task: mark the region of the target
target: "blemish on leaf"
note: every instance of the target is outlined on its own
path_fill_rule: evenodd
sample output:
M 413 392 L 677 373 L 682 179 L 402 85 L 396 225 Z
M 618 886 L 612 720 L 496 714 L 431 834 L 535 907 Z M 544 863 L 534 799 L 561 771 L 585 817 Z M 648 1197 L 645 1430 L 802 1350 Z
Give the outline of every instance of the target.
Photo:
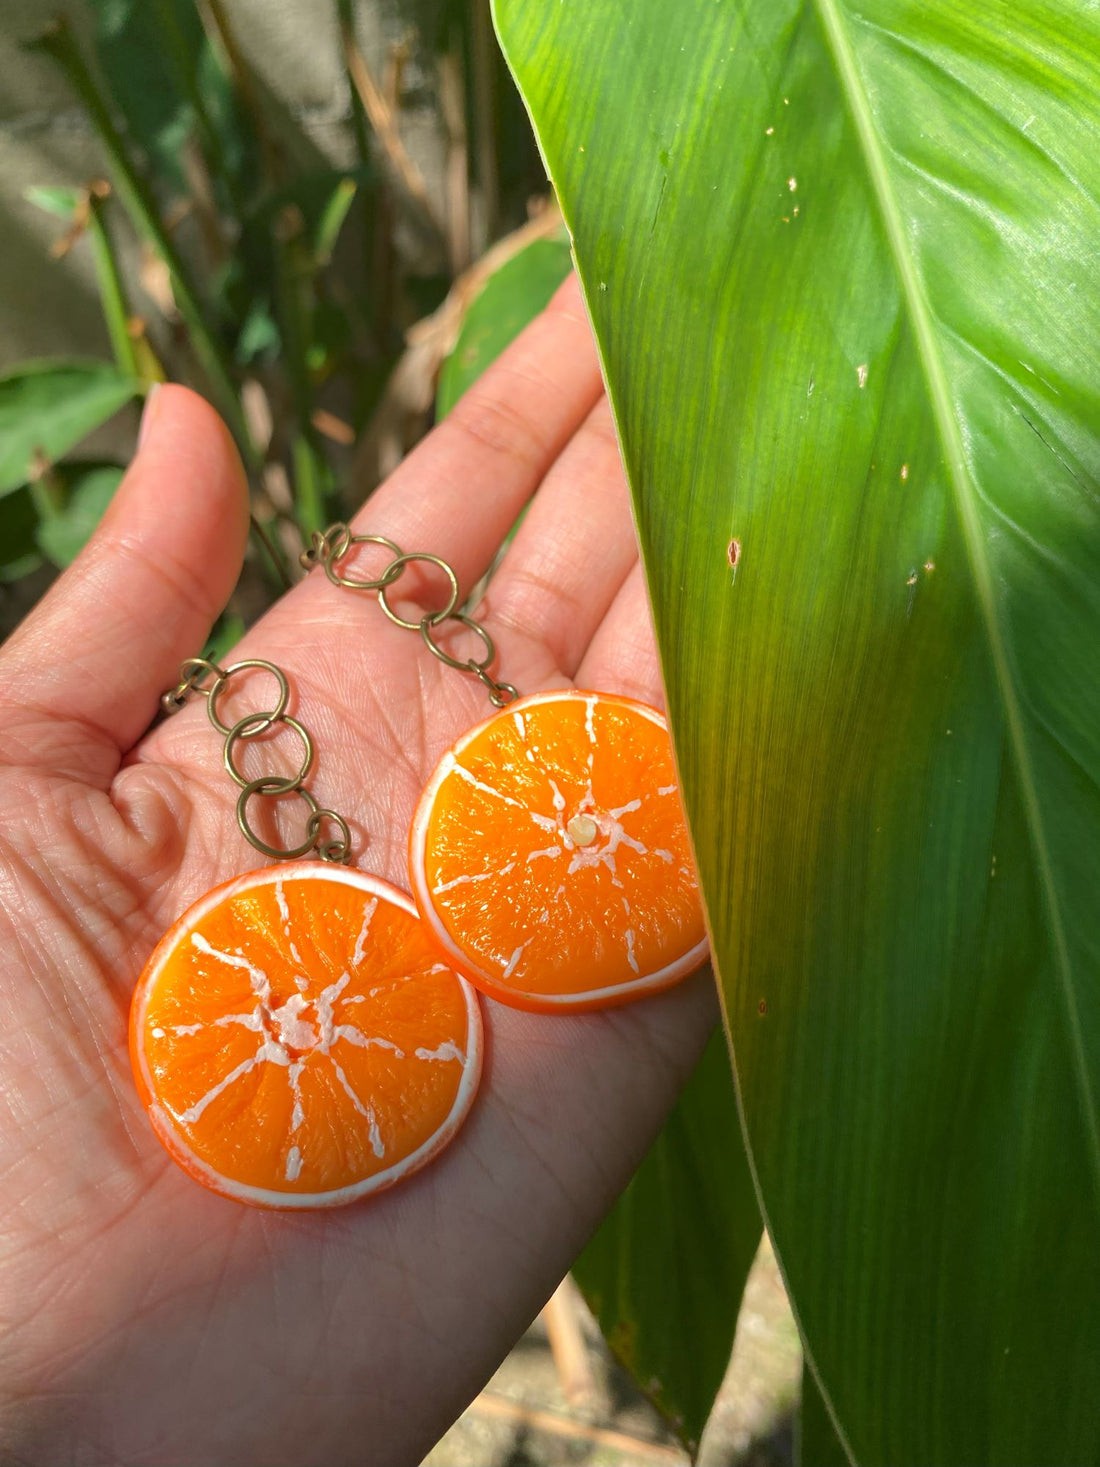
M 867 364 L 860 364 L 857 368 L 857 375 L 858 385 L 861 390 L 865 388 L 868 377 L 868 368 Z
M 732 573 L 731 584 L 735 581 L 741 557 L 742 550 L 741 541 L 737 537 L 730 539 L 727 549 L 727 561 Z
M 909 573 L 906 584 L 911 587 L 916 585 L 918 581 L 918 575 L 916 570 L 914 567 Z
M 902 482 L 908 481 L 909 473 L 909 465 L 905 462 L 901 467 L 900 474 L 900 478 Z
M 796 177 L 792 176 L 787 180 L 787 184 L 789 191 L 794 192 L 797 190 L 798 185 Z
M 763 1017 L 767 1015 L 767 1000 L 762 998 L 758 1004 L 758 1014 Z
M 774 134 L 775 130 L 774 126 L 770 126 L 765 130 L 766 136 L 771 136 Z
M 929 575 L 935 571 L 935 562 L 930 557 L 924 564 L 924 572 Z

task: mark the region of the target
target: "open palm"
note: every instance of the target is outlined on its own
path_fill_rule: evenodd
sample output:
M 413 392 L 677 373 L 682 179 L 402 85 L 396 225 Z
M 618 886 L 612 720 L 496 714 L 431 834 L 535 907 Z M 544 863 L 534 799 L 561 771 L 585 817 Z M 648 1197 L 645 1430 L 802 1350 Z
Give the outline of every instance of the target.
M 548 1295 L 640 1157 L 697 1054 L 714 1015 L 706 977 L 614 1013 L 548 1019 L 486 1003 L 487 1059 L 482 1091 L 469 1122 L 442 1158 L 403 1186 L 358 1206 L 323 1214 L 265 1214 L 204 1192 L 173 1165 L 154 1138 L 133 1090 L 125 1036 L 130 993 L 150 950 L 183 909 L 213 884 L 261 863 L 238 834 L 220 747 L 198 700 L 142 737 L 181 658 L 197 651 L 237 577 L 248 525 L 244 484 L 225 430 L 202 400 L 180 388 L 162 388 L 150 410 L 140 452 L 97 537 L 0 655 L 0 1309 L 0 1457 L 61 1467 L 64 1462 L 413 1465 L 475 1392 Z M 527 692 L 573 683 L 660 701 L 660 687 L 627 499 L 587 326 L 572 283 L 373 498 L 357 527 L 448 558 L 467 587 L 484 572 L 521 507 L 534 502 L 479 611 L 498 644 L 500 674 Z M 269 610 L 233 656 L 269 658 L 291 675 L 296 711 L 317 739 L 314 794 L 351 819 L 357 864 L 406 888 L 407 827 L 420 789 L 445 746 L 490 711 L 478 683 L 433 661 L 418 638 L 389 624 L 369 596 L 335 589 L 318 572 Z M 270 685 L 257 675 L 238 711 L 264 706 Z M 290 766 L 295 749 L 265 742 L 266 767 Z M 409 594 L 430 605 L 439 588 L 408 576 Z

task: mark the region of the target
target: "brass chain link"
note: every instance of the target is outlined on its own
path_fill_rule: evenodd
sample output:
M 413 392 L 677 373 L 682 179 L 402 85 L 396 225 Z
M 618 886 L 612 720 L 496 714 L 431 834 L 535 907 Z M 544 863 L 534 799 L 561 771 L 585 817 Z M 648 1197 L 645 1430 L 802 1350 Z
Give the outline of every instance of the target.
M 181 663 L 179 684 L 162 695 L 161 706 L 168 715 L 179 710 L 193 694 L 206 698 L 210 724 L 224 739 L 223 761 L 228 774 L 241 789 L 236 808 L 237 822 L 244 837 L 254 848 L 274 860 L 289 860 L 315 851 L 322 860 L 344 864 L 351 861 L 351 834 L 345 818 L 335 811 L 320 806 L 305 784 L 314 760 L 315 748 L 312 736 L 299 721 L 287 713 L 290 697 L 289 683 L 284 671 L 263 659 L 247 659 L 223 668 L 209 658 L 193 657 Z M 301 741 L 303 753 L 296 773 L 290 776 L 268 774 L 249 780 L 238 768 L 234 755 L 239 745 L 279 725 L 289 728 Z M 248 816 L 249 801 L 255 796 L 275 799 L 297 793 L 309 810 L 304 840 L 290 849 L 267 844 L 253 829 Z M 279 697 L 273 710 L 247 713 L 230 726 L 218 713 L 218 702 L 233 677 L 252 670 L 268 671 L 278 683 Z M 339 833 L 335 838 L 323 839 L 323 828 L 328 821 L 336 825 Z M 203 686 L 207 677 L 214 680 Z
M 223 761 L 228 774 L 240 788 L 236 811 L 238 825 L 247 842 L 272 860 L 290 860 L 315 850 L 321 859 L 343 864 L 351 860 L 351 835 L 346 819 L 335 811 L 321 807 L 305 785 L 316 754 L 312 736 L 299 721 L 287 713 L 291 692 L 285 672 L 263 659 L 247 659 L 223 668 L 208 657 L 191 657 L 181 663 L 179 684 L 162 695 L 161 706 L 166 715 L 180 710 L 191 695 L 205 697 L 210 724 L 224 740 Z M 514 684 L 494 678 L 490 670 L 497 657 L 494 641 L 485 627 L 459 608 L 460 588 L 456 570 L 441 557 L 424 552 L 404 553 L 396 543 L 383 536 L 352 533 L 349 526 L 339 522 L 322 533 L 315 531 L 300 560 L 306 571 L 321 564 L 329 580 L 338 587 L 376 592 L 383 612 L 397 627 L 418 632 L 430 653 L 447 666 L 477 677 L 495 708 L 503 708 L 520 695 Z M 288 776 L 268 774 L 249 780 L 238 768 L 235 756 L 238 746 L 278 726 L 288 727 L 299 739 L 303 750 L 296 774 Z M 248 805 L 254 796 L 276 799 L 297 793 L 309 810 L 303 842 L 289 849 L 266 843 L 249 824 Z M 396 613 L 386 594 L 410 564 L 423 562 L 438 568 L 448 580 L 449 594 L 445 605 L 412 621 Z M 218 705 L 232 677 L 252 670 L 268 671 L 276 680 L 280 694 L 273 710 L 248 712 L 230 726 L 219 716 Z M 383 546 L 393 558 L 379 576 L 372 578 L 343 574 L 338 567 L 356 547 L 363 544 Z M 481 657 L 456 658 L 439 643 L 436 633 L 446 622 L 454 622 L 478 636 L 483 648 Z M 324 840 L 322 833 L 326 821 L 337 825 L 338 837 Z
M 336 523 L 323 532 L 313 531 L 310 547 L 300 555 L 300 562 L 307 571 L 320 564 L 331 583 L 339 587 L 377 593 L 380 607 L 393 624 L 407 630 L 418 631 L 429 652 L 446 666 L 475 676 L 485 688 L 491 703 L 498 708 L 503 708 L 520 695 L 512 683 L 495 679 L 490 671 L 496 659 L 495 643 L 487 629 L 463 611 L 458 610 L 460 592 L 458 576 L 452 566 L 441 557 L 424 552 L 405 553 L 394 541 L 380 535 L 354 534 L 346 523 Z M 387 594 L 409 565 L 418 562 L 430 564 L 442 572 L 449 583 L 449 595 L 445 605 L 414 620 L 403 618 L 394 611 Z M 340 566 L 358 545 L 381 545 L 393 558 L 378 577 L 370 578 L 342 573 Z M 478 637 L 482 644 L 482 656 L 463 659 L 452 656 L 436 639 L 437 632 L 446 622 L 455 622 Z

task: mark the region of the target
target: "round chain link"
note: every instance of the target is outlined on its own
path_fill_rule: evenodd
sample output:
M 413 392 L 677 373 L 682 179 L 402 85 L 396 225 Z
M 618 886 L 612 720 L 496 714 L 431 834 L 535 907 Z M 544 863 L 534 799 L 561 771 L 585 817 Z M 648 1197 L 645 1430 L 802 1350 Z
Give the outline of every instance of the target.
M 339 564 L 358 544 L 382 545 L 396 558 L 402 557 L 400 547 L 386 537 L 374 535 L 353 535 L 347 525 L 338 523 L 324 532 L 314 531 L 311 536 L 311 544 L 299 557 L 301 565 L 307 570 L 318 564 L 322 565 L 329 580 L 335 585 L 346 588 L 381 592 L 402 574 L 403 566 L 391 562 L 379 578 L 366 578 L 344 575 L 338 570 Z
M 387 598 L 387 586 L 383 586 L 378 593 L 380 605 L 386 616 L 396 625 L 406 630 L 416 631 L 426 624 L 437 624 L 454 614 L 460 595 L 458 577 L 452 567 L 440 557 L 424 552 L 415 552 L 407 554 L 399 554 L 391 564 L 390 571 L 396 567 L 398 577 L 406 565 L 416 562 L 424 562 L 435 566 L 444 572 L 450 584 L 450 592 L 446 606 L 412 621 L 404 619 L 393 610 Z
M 337 523 L 322 532 L 313 532 L 310 546 L 299 558 L 306 571 L 320 564 L 332 583 L 341 587 L 377 592 L 381 608 L 392 623 L 406 630 L 419 631 L 425 645 L 434 657 L 449 667 L 478 677 L 495 707 L 503 708 L 520 695 L 514 684 L 494 678 L 489 671 L 496 659 L 496 646 L 486 628 L 458 608 L 460 598 L 459 579 L 454 569 L 444 558 L 425 552 L 403 552 L 393 541 L 378 535 L 353 535 L 347 524 Z M 449 582 L 450 594 L 445 605 L 414 620 L 404 618 L 394 610 L 387 593 L 408 566 L 415 562 L 425 562 L 441 570 Z M 381 545 L 392 553 L 393 559 L 377 578 L 370 579 L 344 575 L 337 567 L 360 544 Z M 434 634 L 448 622 L 455 622 L 481 639 L 483 650 L 482 657 L 456 658 L 442 646 Z
M 286 713 L 290 697 L 289 680 L 283 671 L 265 659 L 248 659 L 224 668 L 208 658 L 189 658 L 181 665 L 179 683 L 162 696 L 161 705 L 167 714 L 179 710 L 191 694 L 206 697 L 209 722 L 225 740 L 223 754 L 226 771 L 240 788 L 235 812 L 241 833 L 254 848 L 273 860 L 290 860 L 315 851 L 322 860 L 343 864 L 351 860 L 351 835 L 346 819 L 335 811 L 322 808 L 305 785 L 315 757 L 314 739 L 300 721 Z M 290 775 L 266 774 L 249 780 L 236 765 L 235 752 L 238 745 L 281 726 L 287 726 L 300 740 L 304 751 L 296 772 Z M 264 840 L 254 828 L 249 815 L 249 802 L 256 796 L 274 800 L 296 793 L 308 808 L 305 838 L 295 847 L 279 847 Z M 222 720 L 217 704 L 233 677 L 257 669 L 272 675 L 279 686 L 275 708 L 247 713 L 230 726 Z M 336 824 L 339 834 L 334 839 L 323 836 L 325 823 Z M 207 677 L 214 680 L 203 686 Z
M 252 846 L 271 858 L 279 860 L 288 860 L 302 856 L 317 847 L 317 832 L 312 827 L 313 818 L 320 811 L 317 801 L 305 787 L 296 785 L 278 776 L 262 776 L 244 785 L 237 803 L 237 821 L 242 833 Z M 252 828 L 248 819 L 247 804 L 253 794 L 277 798 L 295 792 L 303 799 L 310 811 L 306 839 L 299 845 L 292 848 L 279 848 L 265 842 Z
M 277 721 L 292 729 L 302 741 L 304 752 L 297 774 L 282 780 L 288 793 L 301 787 L 306 779 L 313 762 L 315 751 L 312 737 L 299 721 L 284 713 L 276 720 L 264 713 L 250 713 L 241 718 L 228 733 L 223 752 L 223 759 L 227 772 L 242 789 L 252 782 L 236 768 L 233 755 L 237 742 L 252 737 L 252 725 L 261 723 L 269 727 Z
M 178 684 L 161 696 L 161 707 L 168 715 L 180 709 L 191 695 L 206 697 L 209 721 L 224 740 L 223 760 L 228 773 L 240 789 L 236 810 L 239 829 L 250 844 L 269 858 L 286 861 L 315 851 L 321 859 L 346 864 L 351 858 L 351 834 L 346 820 L 339 813 L 321 807 L 305 785 L 315 757 L 314 739 L 299 721 L 287 714 L 290 698 L 289 682 L 284 671 L 264 659 L 247 659 L 223 668 L 211 658 L 193 657 L 182 662 Z M 457 573 L 444 558 L 425 552 L 405 552 L 386 536 L 352 533 L 349 526 L 338 522 L 322 532 L 315 531 L 299 560 L 306 571 L 321 565 L 329 581 L 339 587 L 377 593 L 383 613 L 398 627 L 419 632 L 425 646 L 442 664 L 478 678 L 494 707 L 503 708 L 520 695 L 514 684 L 494 678 L 490 670 L 496 659 L 495 643 L 485 627 L 459 609 L 460 589 Z M 298 736 L 304 749 L 297 771 L 291 775 L 266 774 L 249 780 L 236 765 L 236 747 L 283 724 Z M 249 803 L 255 796 L 276 800 L 296 793 L 309 809 L 305 837 L 298 846 L 284 848 L 270 844 L 257 834 L 249 818 Z M 386 594 L 412 563 L 426 563 L 442 571 L 450 586 L 446 604 L 411 621 L 397 614 Z M 257 669 L 274 676 L 279 690 L 275 708 L 247 713 L 230 726 L 219 716 L 219 701 L 234 676 Z M 360 545 L 382 546 L 393 557 L 379 576 L 370 577 L 345 574 L 340 565 Z M 479 637 L 483 649 L 480 657 L 455 658 L 435 635 L 450 621 Z M 322 836 L 326 822 L 335 825 L 339 834 L 332 838 Z

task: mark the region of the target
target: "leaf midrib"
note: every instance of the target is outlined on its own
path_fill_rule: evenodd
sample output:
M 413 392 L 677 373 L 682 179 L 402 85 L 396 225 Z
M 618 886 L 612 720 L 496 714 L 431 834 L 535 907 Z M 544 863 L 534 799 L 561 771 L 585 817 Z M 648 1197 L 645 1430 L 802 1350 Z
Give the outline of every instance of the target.
M 930 395 L 935 423 L 944 453 L 949 482 L 958 511 L 979 606 L 1004 707 L 1005 720 L 1051 932 L 1054 955 L 1066 1011 L 1076 1079 L 1081 1095 L 1094 1182 L 1100 1198 L 1100 1117 L 1088 1069 L 1070 957 L 1019 695 L 1012 676 L 1011 663 L 996 613 L 992 574 L 985 550 L 976 488 L 967 467 L 960 428 L 951 404 L 947 377 L 937 344 L 933 313 L 905 236 L 903 216 L 892 183 L 883 145 L 877 134 L 870 102 L 859 71 L 839 0 L 812 0 L 824 31 L 861 148 L 899 278 Z

